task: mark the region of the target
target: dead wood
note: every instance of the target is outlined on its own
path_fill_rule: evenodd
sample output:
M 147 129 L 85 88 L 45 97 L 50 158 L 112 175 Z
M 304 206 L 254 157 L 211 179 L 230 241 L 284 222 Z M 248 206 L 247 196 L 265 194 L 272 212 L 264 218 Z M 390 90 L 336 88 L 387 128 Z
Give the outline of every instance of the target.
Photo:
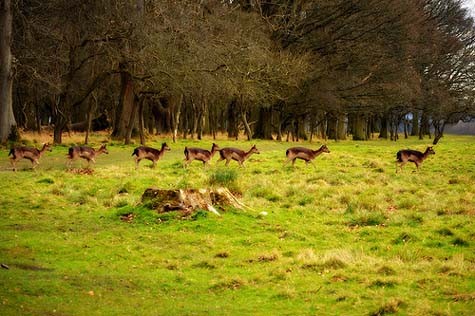
M 163 212 L 176 211 L 184 211 L 191 212 L 200 209 L 209 211 L 219 215 L 217 208 L 223 210 L 230 206 L 236 208 L 241 209 L 245 207 L 227 188 L 205 189 L 177 189 L 173 190 L 154 188 L 147 188 L 142 196 L 142 202 L 161 213 Z

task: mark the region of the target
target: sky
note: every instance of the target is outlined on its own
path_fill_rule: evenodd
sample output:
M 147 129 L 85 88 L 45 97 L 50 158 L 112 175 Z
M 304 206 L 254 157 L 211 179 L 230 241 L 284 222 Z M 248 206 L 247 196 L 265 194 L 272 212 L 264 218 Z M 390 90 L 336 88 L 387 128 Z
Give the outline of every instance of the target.
M 466 7 L 468 8 L 471 13 L 472 17 L 474 17 L 475 19 L 475 0 L 464 0 L 465 6 Z

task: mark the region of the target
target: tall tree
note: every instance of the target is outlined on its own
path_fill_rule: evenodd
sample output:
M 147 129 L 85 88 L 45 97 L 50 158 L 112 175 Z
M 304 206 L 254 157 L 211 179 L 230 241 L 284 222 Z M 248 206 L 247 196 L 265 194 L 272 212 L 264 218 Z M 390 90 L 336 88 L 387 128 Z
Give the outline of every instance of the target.
M 11 0 L 1 0 L 0 3 L 0 141 L 1 143 L 5 142 L 9 135 L 12 128 L 16 126 L 15 118 L 13 113 L 12 90 L 13 81 L 12 60 L 11 46 L 12 34 L 12 17 Z

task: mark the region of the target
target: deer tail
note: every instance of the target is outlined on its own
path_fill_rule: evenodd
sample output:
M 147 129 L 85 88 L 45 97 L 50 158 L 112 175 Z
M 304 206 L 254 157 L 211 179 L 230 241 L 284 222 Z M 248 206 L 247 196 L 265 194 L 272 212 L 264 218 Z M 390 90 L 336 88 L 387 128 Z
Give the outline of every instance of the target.
M 188 149 L 186 146 L 184 149 L 184 154 L 186 159 L 188 159 L 189 153 Z
M 8 155 L 9 157 L 10 155 L 14 156 L 14 148 L 11 148 Z
M 286 151 L 286 156 L 288 157 L 289 156 L 289 152 L 290 152 L 288 148 Z
M 139 149 L 135 148 L 132 154 L 133 157 L 135 155 L 138 156 L 138 150 Z

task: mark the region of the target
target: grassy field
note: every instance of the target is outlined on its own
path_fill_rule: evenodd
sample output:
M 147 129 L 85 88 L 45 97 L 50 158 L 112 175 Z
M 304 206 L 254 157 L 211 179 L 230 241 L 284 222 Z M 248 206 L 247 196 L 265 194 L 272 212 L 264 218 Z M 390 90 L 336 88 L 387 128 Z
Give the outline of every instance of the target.
M 43 157 L 37 171 L 31 171 L 29 161 L 18 163 L 19 171 L 12 173 L 5 147 L 0 153 L 0 241 L 0 315 L 386 315 L 475 315 L 475 137 L 446 136 L 435 148 L 436 155 L 429 157 L 416 174 L 414 164 L 406 165 L 402 173 L 395 174 L 395 153 L 400 149 L 411 148 L 423 151 L 430 141 L 414 139 L 393 142 L 376 140 L 365 142 L 326 142 L 332 153 L 320 155 L 310 167 L 300 160 L 295 167 L 283 166 L 285 149 L 296 144 L 265 141 L 255 141 L 261 154 L 252 156 L 242 169 L 233 161 L 227 169 L 215 159 L 207 170 L 197 161 L 187 169 L 182 169 L 183 147 L 191 145 L 210 148 L 212 140 L 200 141 L 182 140 L 173 145 L 170 139 L 157 139 L 147 144 L 156 147 L 166 140 L 171 148 L 152 170 L 148 161 L 143 161 L 137 171 L 131 156 L 134 147 L 108 142 L 109 155 L 99 156 L 93 174 L 77 174 L 66 170 L 65 155 L 70 144 L 81 139 L 65 139 L 66 146 L 57 146 Z M 180 213 L 159 214 L 140 205 L 141 195 L 147 187 L 171 188 L 204 188 L 212 185 L 224 183 L 240 195 L 246 209 L 228 209 L 219 216 L 203 211 L 184 218 Z M 223 140 L 216 141 L 222 147 L 229 145 L 249 149 L 251 142 Z M 97 134 L 93 139 L 95 148 L 108 138 Z M 121 215 L 134 213 L 133 222 L 122 222 Z M 30 134 L 31 143 L 39 147 L 42 140 Z M 321 142 L 299 144 L 318 149 Z M 86 163 L 77 161 L 73 167 L 79 168 Z

